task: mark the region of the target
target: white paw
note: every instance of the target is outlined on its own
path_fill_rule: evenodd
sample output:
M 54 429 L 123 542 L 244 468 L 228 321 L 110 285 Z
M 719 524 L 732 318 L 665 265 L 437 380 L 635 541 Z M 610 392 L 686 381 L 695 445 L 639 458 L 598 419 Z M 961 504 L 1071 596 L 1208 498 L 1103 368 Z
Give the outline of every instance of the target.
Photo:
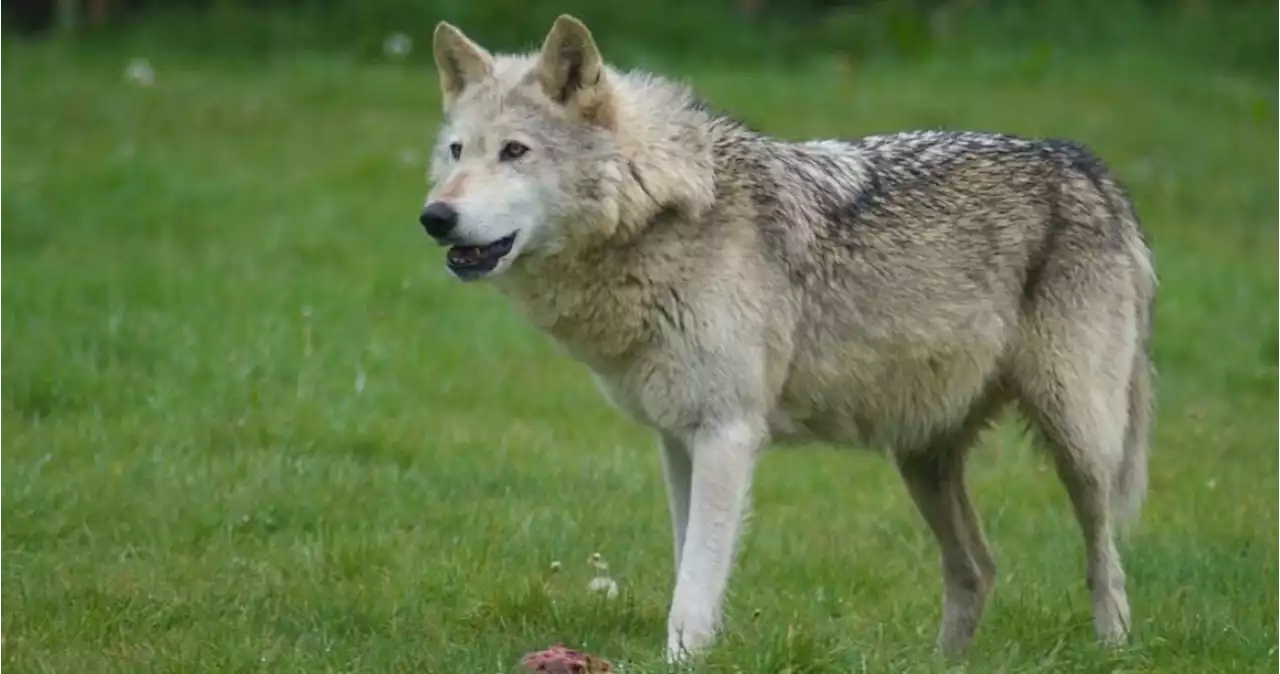
M 691 616 L 687 613 L 673 611 L 668 623 L 668 640 L 666 657 L 668 664 L 687 664 L 695 657 L 704 653 L 712 644 L 715 638 L 715 619 L 709 616 Z

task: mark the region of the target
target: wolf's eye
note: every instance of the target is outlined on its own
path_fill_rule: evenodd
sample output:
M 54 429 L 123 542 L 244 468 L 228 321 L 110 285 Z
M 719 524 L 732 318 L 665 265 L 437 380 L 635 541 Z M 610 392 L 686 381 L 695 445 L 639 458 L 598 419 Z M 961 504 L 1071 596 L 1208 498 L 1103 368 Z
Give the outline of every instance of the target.
M 455 142 L 450 144 L 449 148 L 451 156 L 455 160 L 459 159 L 462 152 L 462 143 Z
M 503 161 L 507 161 L 516 159 L 522 156 L 528 151 L 528 147 L 518 142 L 510 141 L 504 144 L 501 149 L 499 158 Z

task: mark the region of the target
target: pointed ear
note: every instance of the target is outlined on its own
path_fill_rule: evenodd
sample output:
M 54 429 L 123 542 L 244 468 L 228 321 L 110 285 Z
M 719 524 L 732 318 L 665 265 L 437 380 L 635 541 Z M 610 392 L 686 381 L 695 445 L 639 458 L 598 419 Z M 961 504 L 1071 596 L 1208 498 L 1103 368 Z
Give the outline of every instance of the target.
M 607 126 L 612 126 L 613 112 L 611 91 L 605 77 L 605 66 L 599 50 L 588 28 L 580 21 L 570 15 L 561 15 L 554 23 L 542 47 L 536 71 L 542 89 L 551 100 L 574 110 L 588 120 Z
M 443 106 L 447 110 L 466 87 L 493 75 L 493 58 L 490 53 L 468 38 L 457 28 L 442 20 L 435 29 L 433 39 L 433 51 L 442 93 Z

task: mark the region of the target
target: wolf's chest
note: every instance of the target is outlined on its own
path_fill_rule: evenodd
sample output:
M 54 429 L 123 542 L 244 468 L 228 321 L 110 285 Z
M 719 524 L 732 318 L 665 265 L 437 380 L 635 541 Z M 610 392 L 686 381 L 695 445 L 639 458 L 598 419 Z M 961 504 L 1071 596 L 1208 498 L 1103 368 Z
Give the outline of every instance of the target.
M 551 337 L 572 356 L 594 367 L 598 364 L 618 361 L 653 339 L 657 314 L 648 293 L 624 283 L 566 283 L 539 288 L 536 292 L 522 292 L 515 297 L 517 306 L 526 319 Z

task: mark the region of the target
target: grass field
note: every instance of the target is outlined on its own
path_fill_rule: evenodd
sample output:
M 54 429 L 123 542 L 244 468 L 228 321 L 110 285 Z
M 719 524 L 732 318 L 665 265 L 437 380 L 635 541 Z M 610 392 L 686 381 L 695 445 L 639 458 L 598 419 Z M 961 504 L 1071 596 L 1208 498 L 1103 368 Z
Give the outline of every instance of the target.
M 643 671 L 659 671 L 671 581 L 668 523 L 657 458 L 648 434 L 605 405 L 584 370 L 558 353 L 487 287 L 454 283 L 416 222 L 438 93 L 426 66 L 362 65 L 317 55 L 233 65 L 151 52 L 155 86 L 130 86 L 120 78 L 129 54 L 5 43 L 3 54 L 3 456 L 3 664 L 15 672 L 509 672 L 522 653 L 563 640 Z M 997 429 L 973 461 L 972 486 L 1001 566 L 1001 578 L 967 669 L 974 672 L 1264 672 L 1277 665 L 1277 96 L 1274 83 L 1169 64 L 1164 54 L 1135 51 L 1063 58 L 1000 53 L 805 73 L 683 71 L 715 104 L 783 137 L 846 136 L 929 125 L 1073 137 L 1091 144 L 1130 185 L 1153 242 L 1162 283 L 1156 330 L 1160 401 L 1150 496 L 1141 525 L 1125 546 L 1136 632 L 1131 648 L 1106 654 L 1093 646 L 1080 538 L 1066 499 L 1045 459 L 1010 429 Z M 726 635 L 705 672 L 941 672 L 930 653 L 941 597 L 935 545 L 890 466 L 875 455 L 818 450 L 770 455 L 759 470 L 753 522 L 733 579 Z M 592 552 L 604 556 L 621 593 L 612 599 L 587 591 Z

